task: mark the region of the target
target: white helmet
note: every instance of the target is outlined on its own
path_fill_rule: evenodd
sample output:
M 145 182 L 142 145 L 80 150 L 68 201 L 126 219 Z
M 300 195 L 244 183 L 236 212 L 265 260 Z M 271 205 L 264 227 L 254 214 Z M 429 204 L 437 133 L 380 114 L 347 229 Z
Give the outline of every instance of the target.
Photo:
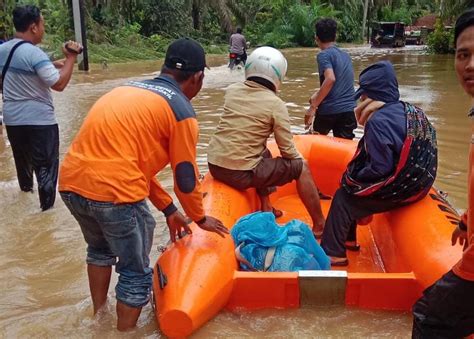
M 278 90 L 287 72 L 287 60 L 280 51 L 272 47 L 264 46 L 256 49 L 252 52 L 247 61 L 245 67 L 245 76 L 247 80 L 250 77 L 259 77 L 270 81 L 275 87 Z

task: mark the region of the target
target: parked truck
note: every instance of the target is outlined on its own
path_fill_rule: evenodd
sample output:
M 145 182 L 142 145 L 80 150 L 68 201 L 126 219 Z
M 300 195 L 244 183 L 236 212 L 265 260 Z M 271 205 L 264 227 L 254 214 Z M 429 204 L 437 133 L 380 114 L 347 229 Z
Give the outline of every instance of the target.
M 375 22 L 372 28 L 371 41 L 371 47 L 404 47 L 406 42 L 405 33 L 405 24 L 401 22 Z

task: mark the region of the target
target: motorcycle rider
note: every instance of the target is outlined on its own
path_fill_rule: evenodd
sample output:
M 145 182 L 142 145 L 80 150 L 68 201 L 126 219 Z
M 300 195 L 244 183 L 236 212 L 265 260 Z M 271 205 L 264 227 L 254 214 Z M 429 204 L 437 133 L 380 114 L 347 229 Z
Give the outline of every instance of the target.
M 245 65 L 247 57 L 246 51 L 247 47 L 247 43 L 245 37 L 242 33 L 242 29 L 239 27 L 236 28 L 236 33 L 232 34 L 229 41 L 230 50 L 229 61 L 229 68 L 233 68 L 234 65 L 232 63 L 235 59 L 239 59 Z

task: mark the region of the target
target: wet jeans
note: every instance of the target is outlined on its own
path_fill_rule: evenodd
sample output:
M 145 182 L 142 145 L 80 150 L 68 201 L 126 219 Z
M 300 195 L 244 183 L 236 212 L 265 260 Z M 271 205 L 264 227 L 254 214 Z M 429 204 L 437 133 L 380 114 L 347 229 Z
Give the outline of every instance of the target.
M 6 126 L 8 138 L 12 148 L 17 174 L 19 185 L 21 190 L 27 192 L 33 190 L 33 172 L 35 173 L 38 185 L 38 190 L 41 209 L 44 211 L 52 207 L 55 202 L 59 160 L 59 133 L 58 124 L 41 126 L 32 125 L 14 126 Z
M 101 202 L 90 200 L 72 192 L 60 192 L 62 199 L 79 224 L 85 240 L 88 245 L 87 250 L 87 263 L 96 266 L 109 266 L 116 265 L 116 272 L 120 275 L 116 289 L 116 298 L 125 304 L 132 307 L 142 307 L 149 301 L 152 282 L 152 270 L 149 266 L 150 262 L 149 257 L 152 245 L 155 222 L 145 201 L 122 204 L 115 204 L 108 202 Z

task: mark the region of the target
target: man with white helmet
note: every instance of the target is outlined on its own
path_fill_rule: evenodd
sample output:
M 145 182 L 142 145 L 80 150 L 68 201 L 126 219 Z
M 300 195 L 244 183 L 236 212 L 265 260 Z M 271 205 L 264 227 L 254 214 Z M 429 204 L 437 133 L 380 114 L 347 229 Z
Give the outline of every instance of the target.
M 249 56 L 245 69 L 246 82 L 229 85 L 225 95 L 224 110 L 215 133 L 211 139 L 208 150 L 209 169 L 214 178 L 240 190 L 255 187 L 260 198 L 262 211 L 273 211 L 276 217 L 282 216 L 282 212 L 274 209 L 270 203 L 269 194 L 275 191 L 275 186 L 281 186 L 296 179 L 298 193 L 312 219 L 314 235 L 320 236 L 325 220 L 321 210 L 318 192 L 307 164 L 295 147 L 290 129 L 290 118 L 284 102 L 276 95 L 287 70 L 287 62 L 282 53 L 272 47 L 259 47 Z M 273 133 L 282 157 L 273 158 L 266 147 L 267 138 Z

